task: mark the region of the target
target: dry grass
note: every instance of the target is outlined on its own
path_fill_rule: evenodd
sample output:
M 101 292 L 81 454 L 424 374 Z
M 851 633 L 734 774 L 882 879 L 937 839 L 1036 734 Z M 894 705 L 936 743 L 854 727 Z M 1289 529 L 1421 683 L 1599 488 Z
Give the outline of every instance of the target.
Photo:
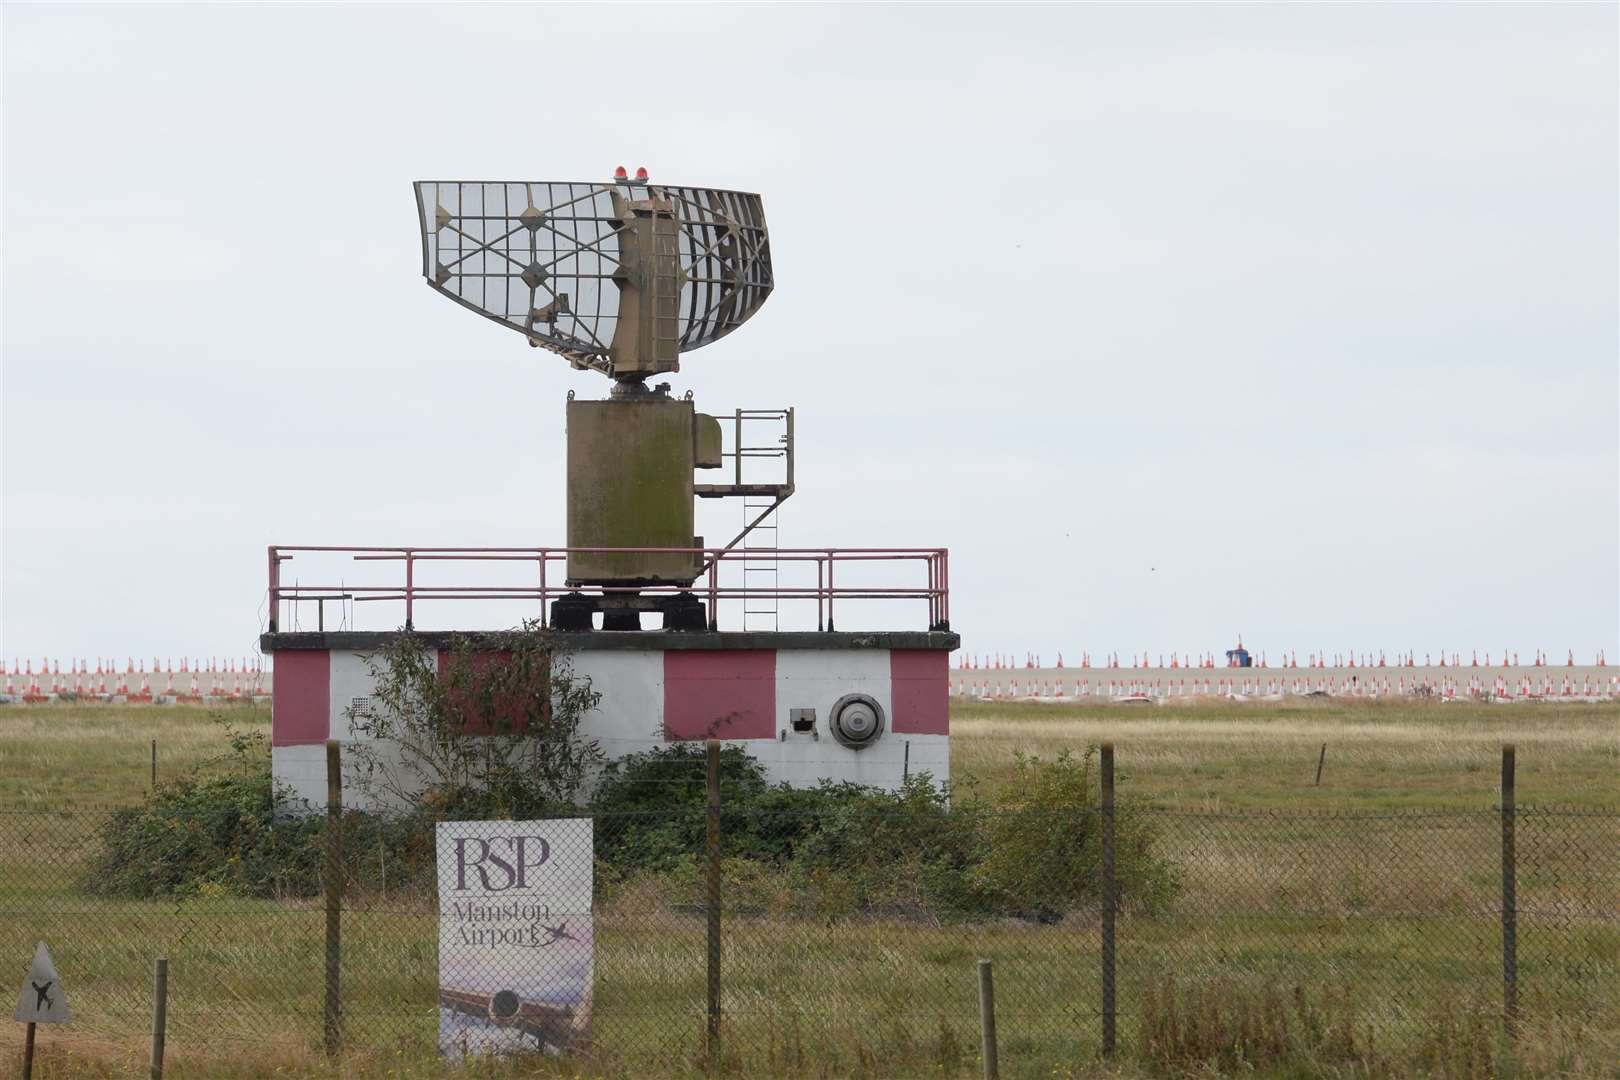
M 966 926 L 732 918 L 726 944 L 729 1075 L 892 1077 L 977 1075 L 973 961 L 987 955 L 996 960 L 1003 1076 L 1217 1075 L 1237 1068 L 1222 1058 L 1221 1018 L 1258 1033 L 1240 1069 L 1257 1076 L 1614 1075 L 1620 1060 L 1620 1002 L 1591 999 L 1620 973 L 1620 928 L 1600 917 L 1620 907 L 1620 879 L 1602 872 L 1620 846 L 1613 818 L 1550 852 L 1525 829 L 1524 850 L 1543 853 L 1521 872 L 1521 906 L 1557 915 L 1520 929 L 1529 1022 L 1513 1056 L 1478 1035 L 1501 983 L 1494 900 L 1498 835 L 1493 805 L 1501 742 L 1519 745 L 1519 801 L 1598 807 L 1620 803 L 1620 705 L 1483 706 L 1388 702 L 1214 703 L 1155 707 L 966 704 L 954 710 L 953 771 L 1005 784 L 1016 752 L 1053 754 L 1110 739 L 1119 749 L 1120 790 L 1163 806 L 1164 839 L 1188 887 L 1169 917 L 1121 919 L 1120 1028 L 1127 1051 L 1156 1020 L 1151 992 L 1173 972 L 1208 1022 L 1156 1063 L 1099 1065 L 1095 992 L 1098 924 L 1082 915 L 1049 927 L 1006 920 Z M 434 915 L 423 902 L 346 917 L 345 986 L 358 1051 L 330 1065 L 313 1045 L 320 1023 L 307 992 L 320 973 L 318 909 L 235 900 L 162 903 L 86 900 L 65 873 L 40 875 L 39 852 L 82 827 L 56 816 L 36 819 L 27 844 L 0 837 L 0 908 L 25 913 L 0 923 L 0 956 L 25 955 L 38 934 L 51 938 L 81 1019 L 43 1034 L 38 1077 L 143 1076 L 147 965 L 160 952 L 171 957 L 171 1077 L 697 1077 L 703 991 L 703 923 L 649 896 L 621 896 L 598 912 L 597 1057 L 447 1070 L 433 1057 L 432 1007 L 401 1013 L 400 1001 L 431 1001 L 434 984 Z M 0 710 L 2 801 L 40 808 L 137 801 L 147 786 L 151 738 L 159 739 L 161 774 L 194 768 L 223 749 L 223 733 L 202 708 L 56 706 Z M 1375 1023 L 1375 1039 L 1339 1061 L 1313 1060 L 1309 1043 L 1278 1035 L 1267 1010 L 1267 985 L 1291 1008 L 1293 986 L 1354 1003 L 1356 1016 Z M 1341 824 L 1298 817 L 1297 811 L 1362 814 L 1462 806 L 1488 812 Z M 263 730 L 267 709 L 228 709 L 237 723 Z M 1321 743 L 1330 744 L 1322 788 L 1311 785 Z
M 270 707 L 245 703 L 231 706 L 64 704 L 37 706 L 0 706 L 0 724 L 6 735 L 0 742 L 0 804 L 7 808 L 30 807 L 126 805 L 143 797 L 150 785 L 153 740 L 157 741 L 158 780 L 187 773 L 226 750 L 224 728 L 215 720 L 224 720 L 243 729 L 269 733 Z
M 1197 702 L 1160 706 L 1083 706 L 1012 703 L 964 703 L 953 708 L 953 775 L 994 785 L 1007 776 L 1015 753 L 1050 755 L 1110 740 L 1116 745 L 1121 787 L 1158 803 L 1185 809 L 1371 810 L 1488 807 L 1498 801 L 1501 744 L 1516 743 L 1518 803 L 1603 808 L 1620 805 L 1620 703 L 1505 705 L 1387 701 L 1309 701 L 1290 703 Z M 1313 786 L 1318 756 L 1324 742 L 1328 748 L 1321 787 Z

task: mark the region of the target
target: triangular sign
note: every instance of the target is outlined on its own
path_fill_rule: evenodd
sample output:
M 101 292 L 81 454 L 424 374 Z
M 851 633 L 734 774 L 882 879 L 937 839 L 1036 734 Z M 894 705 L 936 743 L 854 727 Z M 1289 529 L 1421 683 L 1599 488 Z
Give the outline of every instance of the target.
M 72 1020 L 59 976 L 45 944 L 39 942 L 28 975 L 22 986 L 14 1016 L 15 1021 L 25 1023 L 63 1023 Z

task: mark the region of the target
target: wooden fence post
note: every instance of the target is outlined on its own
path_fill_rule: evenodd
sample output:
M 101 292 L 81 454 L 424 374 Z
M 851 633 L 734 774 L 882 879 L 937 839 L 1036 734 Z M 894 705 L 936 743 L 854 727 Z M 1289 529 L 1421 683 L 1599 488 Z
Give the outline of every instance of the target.
M 1515 748 L 1513 744 L 1505 744 L 1502 749 L 1501 813 L 1502 907 L 1502 965 L 1504 985 L 1503 1008 L 1504 1031 L 1509 1039 L 1516 1037 L 1518 1016 L 1516 945 L 1516 871 Z
M 162 1080 L 166 1035 L 166 1006 L 168 963 L 167 958 L 160 957 L 155 960 L 154 975 L 153 1023 L 152 1030 L 150 1072 L 151 1080 Z
M 720 1056 L 721 982 L 721 853 L 720 742 L 714 738 L 706 741 L 707 831 L 706 837 L 707 917 L 707 975 L 706 1056 L 711 1069 L 718 1066 Z
M 328 789 L 325 858 L 324 867 L 325 925 L 325 964 L 324 1043 L 327 1054 L 334 1055 L 339 1051 L 342 1042 L 340 999 L 341 913 L 343 883 L 342 842 L 342 795 L 340 745 L 335 739 L 326 742 L 326 758 Z
M 981 1037 L 984 1080 L 999 1080 L 992 963 L 991 959 L 979 959 L 978 964 L 979 990 L 981 1021 Z
M 1116 1046 L 1116 949 L 1115 928 L 1116 906 L 1115 861 L 1115 810 L 1114 747 L 1110 742 L 1101 746 L 1101 782 L 1102 934 L 1101 952 L 1102 1012 L 1103 1029 L 1102 1048 L 1104 1056 L 1113 1056 Z
M 1315 781 L 1315 786 L 1320 786 L 1324 763 L 1325 763 L 1325 754 L 1328 744 L 1324 742 L 1322 745 L 1316 770 Z

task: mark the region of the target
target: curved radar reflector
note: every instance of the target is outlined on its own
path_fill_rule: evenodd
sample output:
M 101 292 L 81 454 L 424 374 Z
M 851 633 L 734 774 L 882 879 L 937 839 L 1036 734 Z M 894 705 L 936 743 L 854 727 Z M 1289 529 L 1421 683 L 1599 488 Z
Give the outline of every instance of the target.
M 773 289 L 767 228 L 759 195 L 724 190 L 635 183 L 417 181 L 424 278 L 438 292 L 568 359 L 573 365 L 624 378 L 679 368 L 676 355 L 722 338 L 753 315 Z

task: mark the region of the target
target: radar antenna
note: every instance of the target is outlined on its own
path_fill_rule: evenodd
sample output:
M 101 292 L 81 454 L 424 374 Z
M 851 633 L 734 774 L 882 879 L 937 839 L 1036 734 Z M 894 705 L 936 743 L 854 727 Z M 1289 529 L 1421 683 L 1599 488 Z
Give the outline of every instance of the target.
M 718 189 L 650 184 L 643 169 L 632 179 L 621 168 L 613 183 L 425 181 L 415 183 L 423 247 L 423 275 L 436 291 L 566 358 L 574 367 L 599 371 L 622 383 L 640 383 L 650 375 L 679 369 L 679 355 L 724 337 L 756 312 L 773 288 L 768 232 L 759 195 Z
M 621 165 L 610 182 L 419 181 L 415 185 L 422 245 L 422 273 L 434 290 L 568 360 L 575 368 L 598 371 L 615 380 L 610 400 L 567 403 L 569 584 L 606 586 L 601 597 L 573 594 L 553 606 L 553 626 L 588 630 L 595 610 L 604 612 L 604 629 L 636 629 L 640 610 L 663 609 L 666 628 L 702 629 L 702 603 L 687 591 L 655 600 L 638 590 L 673 583 L 685 590 L 713 561 L 694 532 L 694 498 L 741 497 L 756 516 L 721 552 L 729 551 L 766 520 L 793 491 L 791 410 L 772 410 L 785 424 L 785 477 L 774 483 L 744 482 L 743 459 L 763 455 L 742 445 L 743 410 L 737 410 L 735 445 L 728 456 L 717 418 L 696 412 L 690 397 L 671 399 L 668 382 L 647 388 L 648 376 L 680 370 L 680 355 L 716 341 L 747 321 L 771 294 L 773 283 L 768 232 L 759 195 L 720 189 L 651 184 L 643 167 L 632 178 Z M 736 459 L 735 483 L 696 485 L 693 470 L 720 468 L 726 456 Z

